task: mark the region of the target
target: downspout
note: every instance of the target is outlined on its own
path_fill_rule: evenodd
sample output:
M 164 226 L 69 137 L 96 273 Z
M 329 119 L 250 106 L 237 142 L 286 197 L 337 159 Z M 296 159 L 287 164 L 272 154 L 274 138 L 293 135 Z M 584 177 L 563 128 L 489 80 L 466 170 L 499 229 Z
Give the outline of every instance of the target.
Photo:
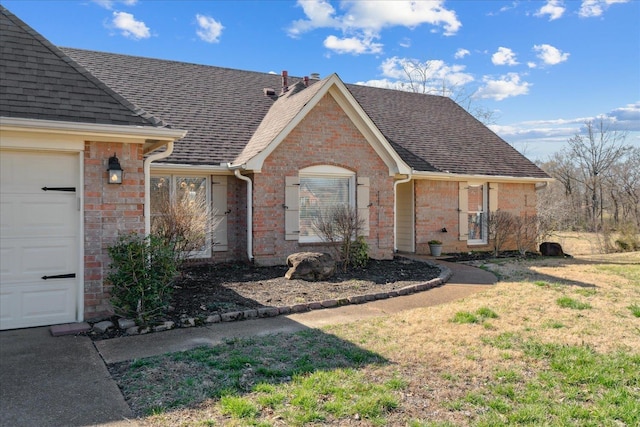
M 240 169 L 234 169 L 234 173 L 237 178 L 241 180 L 246 181 L 247 185 L 247 251 L 247 255 L 250 262 L 254 261 L 253 260 L 253 254 L 252 250 L 253 242 L 253 235 L 252 200 L 252 180 L 245 176 L 240 173 Z
M 393 230 L 394 242 L 394 253 L 398 253 L 397 242 L 397 185 L 409 182 L 412 178 L 412 173 L 408 173 L 406 178 L 400 180 L 394 181 L 394 204 L 393 209 L 394 226 Z
M 174 146 L 174 142 L 169 142 L 164 151 L 154 154 L 149 155 L 144 162 L 144 203 L 144 217 L 145 235 L 149 235 L 151 226 L 150 185 L 150 171 L 151 163 L 154 161 L 166 158 L 172 154 Z
M 549 182 L 547 181 L 543 182 L 540 182 L 535 184 L 535 190 L 536 192 L 544 189 L 548 186 Z

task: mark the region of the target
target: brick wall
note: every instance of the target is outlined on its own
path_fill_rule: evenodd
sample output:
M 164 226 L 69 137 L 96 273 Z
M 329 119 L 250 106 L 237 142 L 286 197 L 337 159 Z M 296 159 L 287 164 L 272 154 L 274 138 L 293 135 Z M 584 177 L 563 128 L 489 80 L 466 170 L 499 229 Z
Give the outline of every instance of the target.
M 370 178 L 370 231 L 367 241 L 370 247 L 370 256 L 380 259 L 393 257 L 393 181 L 388 172 L 388 168 L 342 110 L 331 96 L 327 94 L 266 160 L 260 173 L 252 176 L 254 188 L 253 195 L 254 223 L 254 257 L 256 262 L 263 265 L 284 263 L 289 254 L 303 250 L 329 250 L 321 244 L 301 244 L 296 241 L 285 241 L 284 204 L 286 176 L 298 176 L 298 171 L 303 168 L 318 165 L 329 165 L 338 166 L 355 172 L 357 176 Z
M 84 154 L 84 205 L 85 253 L 84 257 L 85 267 L 85 302 L 84 312 L 87 319 L 104 317 L 112 312 L 109 302 L 109 288 L 104 282 L 109 264 L 107 248 L 115 242 L 120 234 L 129 232 L 144 233 L 144 178 L 142 145 L 136 144 L 86 142 Z M 108 158 L 115 153 L 124 171 L 122 184 L 109 184 L 107 173 Z
M 434 239 L 443 241 L 443 252 L 464 252 L 474 250 L 491 250 L 491 245 L 468 245 L 466 241 L 459 241 L 458 182 L 444 181 L 415 180 L 416 252 L 420 254 L 429 254 L 428 241 Z M 509 212 L 517 216 L 536 215 L 536 193 L 534 184 L 500 183 L 498 194 L 498 209 Z M 502 249 L 514 249 L 513 244 L 509 247 L 507 246 Z M 447 233 L 442 233 L 441 228 L 447 228 Z

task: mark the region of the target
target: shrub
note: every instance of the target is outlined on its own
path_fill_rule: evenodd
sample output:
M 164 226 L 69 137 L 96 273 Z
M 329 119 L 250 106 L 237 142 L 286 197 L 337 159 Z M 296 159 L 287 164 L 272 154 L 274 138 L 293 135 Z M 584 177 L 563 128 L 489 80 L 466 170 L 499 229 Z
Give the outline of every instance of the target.
M 366 241 L 363 236 L 358 236 L 356 240 L 352 244 L 350 264 L 356 267 L 362 267 L 366 266 L 369 261 L 369 254 L 368 256 L 369 247 Z
M 136 319 L 137 325 L 147 325 L 165 312 L 173 290 L 172 281 L 177 273 L 177 260 L 172 248 L 161 238 L 153 235 L 145 237 L 134 234 L 121 236 L 117 243 L 107 249 L 112 261 L 107 279 L 112 284 L 111 295 L 111 302 L 117 314 Z
M 343 272 L 347 270 L 354 260 L 361 262 L 368 259 L 368 246 L 359 232 L 364 228 L 364 219 L 360 218 L 355 208 L 347 205 L 339 205 L 329 208 L 314 219 L 312 225 L 318 234 L 325 242 L 329 243 L 334 250 L 338 261 L 342 264 Z M 359 253 L 354 255 L 354 251 Z
M 499 210 L 494 212 L 489 212 L 487 219 L 488 233 L 490 241 L 493 245 L 494 252 L 494 256 L 498 256 L 499 253 L 502 247 L 512 234 L 514 227 L 514 218 L 512 214 L 508 212 Z
M 167 195 L 157 196 L 155 212 L 152 218 L 151 227 L 151 233 L 161 238 L 173 251 L 179 265 L 193 253 L 200 251 L 206 244 L 217 224 L 213 222 L 213 213 L 204 192 L 196 191 L 186 191 L 175 199 L 171 198 Z

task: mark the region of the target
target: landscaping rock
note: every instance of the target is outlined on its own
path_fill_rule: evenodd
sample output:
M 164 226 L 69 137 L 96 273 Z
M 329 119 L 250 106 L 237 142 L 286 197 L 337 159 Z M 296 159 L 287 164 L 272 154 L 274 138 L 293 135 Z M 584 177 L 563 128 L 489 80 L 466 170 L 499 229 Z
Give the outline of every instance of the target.
M 540 244 L 539 249 L 540 253 L 544 256 L 560 257 L 564 257 L 564 253 L 562 247 L 559 243 L 553 242 L 544 242 Z
M 330 254 L 317 252 L 301 252 L 289 255 L 287 259 L 287 265 L 289 268 L 285 275 L 285 279 L 300 279 L 310 281 L 316 281 L 328 279 L 334 275 L 336 271 L 336 264 Z
M 118 326 L 118 328 L 122 330 L 126 330 L 132 327 L 136 326 L 136 325 L 135 321 L 131 319 L 121 318 L 117 320 Z
M 102 321 L 93 325 L 93 329 L 98 333 L 103 333 L 110 329 L 114 328 L 114 323 L 110 321 Z
M 211 315 L 206 318 L 205 323 L 219 323 L 221 320 L 221 316 L 216 314 L 217 315 Z
M 263 308 L 258 308 L 258 313 L 259 317 L 274 317 L 279 315 L 280 313 L 278 308 L 274 307 L 267 307 Z

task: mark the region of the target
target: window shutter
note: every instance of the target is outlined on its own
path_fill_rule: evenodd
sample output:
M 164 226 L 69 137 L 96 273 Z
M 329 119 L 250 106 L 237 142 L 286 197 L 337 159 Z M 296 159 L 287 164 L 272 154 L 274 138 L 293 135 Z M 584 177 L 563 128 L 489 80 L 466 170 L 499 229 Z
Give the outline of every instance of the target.
M 459 240 L 466 241 L 468 238 L 468 182 L 459 182 Z
M 490 212 L 494 212 L 498 210 L 498 192 L 499 184 L 494 182 L 488 183 L 489 187 L 489 210 Z
M 300 203 L 299 196 L 299 192 L 300 182 L 299 177 L 295 176 L 285 177 L 285 240 L 298 240 L 300 232 L 299 227 L 299 207 Z
M 228 251 L 228 243 L 227 194 L 227 176 L 212 176 L 212 207 L 213 233 L 212 250 L 216 252 Z
M 363 228 L 361 231 L 361 235 L 365 236 L 369 236 L 370 220 L 369 206 L 370 202 L 370 179 L 367 177 L 357 177 L 357 210 L 359 218 L 364 220 Z

